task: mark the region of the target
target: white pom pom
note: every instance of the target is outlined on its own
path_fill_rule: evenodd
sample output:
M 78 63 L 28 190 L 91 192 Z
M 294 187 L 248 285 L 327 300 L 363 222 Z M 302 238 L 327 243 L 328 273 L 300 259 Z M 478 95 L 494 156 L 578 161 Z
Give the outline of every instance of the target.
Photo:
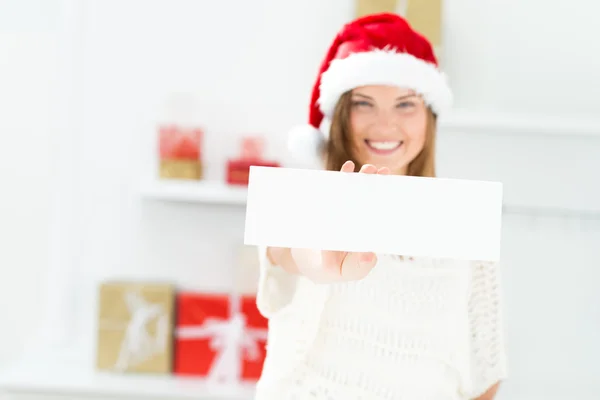
M 321 131 L 308 124 L 299 126 L 293 128 L 288 135 L 288 149 L 295 160 L 296 160 L 314 167 L 320 167 L 322 163 L 320 152 L 321 147 L 324 143 L 324 138 Z

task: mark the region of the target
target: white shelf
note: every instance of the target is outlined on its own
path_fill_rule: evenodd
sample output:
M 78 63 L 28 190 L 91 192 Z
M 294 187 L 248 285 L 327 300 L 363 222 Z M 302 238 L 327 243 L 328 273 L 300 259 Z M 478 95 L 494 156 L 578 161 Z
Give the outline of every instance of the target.
M 511 113 L 483 112 L 474 112 L 466 110 L 455 109 L 440 119 L 439 127 L 443 134 L 448 133 L 466 133 L 480 135 L 514 135 L 518 137 L 526 136 L 555 137 L 579 139 L 581 138 L 600 139 L 600 118 L 564 117 L 533 115 L 528 114 L 522 115 Z M 242 186 L 233 186 L 221 181 L 205 180 L 196 181 L 186 180 L 155 179 L 142 187 L 141 194 L 143 198 L 155 200 L 176 202 L 244 206 L 247 200 L 247 188 Z M 561 205 L 560 209 L 549 211 L 560 212 L 565 207 Z M 513 206 L 520 206 L 520 204 L 509 204 Z
M 36 357 L 18 365 L 7 371 L 0 370 L 0 399 L 5 392 L 9 398 L 22 399 L 96 399 L 124 400 L 128 399 L 153 400 L 252 400 L 254 396 L 254 385 L 235 387 L 211 387 L 198 379 L 166 376 L 130 375 L 114 375 L 94 372 L 89 364 L 62 357 L 49 357 L 38 353 Z M 598 396 L 598 383 L 592 382 L 587 385 L 556 381 L 549 386 L 544 382 L 533 382 L 527 377 L 514 376 L 502 384 L 498 396 L 498 400 L 571 400 L 575 398 L 583 400 L 596 400 Z
M 254 395 L 254 384 L 246 384 L 235 387 L 227 386 L 219 387 L 205 383 L 202 379 L 194 378 L 176 377 L 171 375 L 115 374 L 96 372 L 90 359 L 83 363 L 81 359 L 64 357 L 60 355 L 39 354 L 33 359 L 25 360 L 6 371 L 0 371 L 0 392 L 4 391 L 9 394 L 20 395 L 35 393 L 47 396 L 66 396 L 79 399 L 90 397 L 112 398 L 121 400 L 125 398 L 186 400 L 252 400 Z
M 576 137 L 580 136 L 587 137 L 600 137 L 600 118 L 594 118 L 574 116 L 548 116 L 525 114 L 486 112 L 474 112 L 456 109 L 451 111 L 447 116 L 440 117 L 439 126 L 440 130 L 456 131 L 468 133 L 497 134 L 542 135 Z
M 229 185 L 224 182 L 205 180 L 194 181 L 192 180 L 177 180 L 157 179 L 143 186 L 141 193 L 143 198 L 157 200 L 187 202 L 213 204 L 238 205 L 245 205 L 247 198 L 247 188 L 243 186 L 237 186 Z

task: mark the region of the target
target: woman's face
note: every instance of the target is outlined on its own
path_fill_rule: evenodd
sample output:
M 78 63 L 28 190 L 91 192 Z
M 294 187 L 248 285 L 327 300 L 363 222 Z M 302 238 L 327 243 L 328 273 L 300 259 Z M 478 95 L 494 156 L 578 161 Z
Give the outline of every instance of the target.
M 390 86 L 361 86 L 352 91 L 351 100 L 350 121 L 352 153 L 360 164 L 373 164 L 378 167 L 388 167 L 394 174 L 405 174 L 409 164 L 422 150 L 426 139 L 427 121 L 427 108 L 422 99 L 411 90 Z

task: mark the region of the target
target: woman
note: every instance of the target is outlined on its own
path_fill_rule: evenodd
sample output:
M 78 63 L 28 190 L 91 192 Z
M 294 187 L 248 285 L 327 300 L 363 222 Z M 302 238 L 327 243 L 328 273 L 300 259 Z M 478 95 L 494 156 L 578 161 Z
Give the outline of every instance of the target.
M 494 398 L 499 382 L 507 376 L 501 316 L 498 268 L 494 263 L 433 259 L 369 253 L 351 253 L 270 247 L 260 249 L 261 271 L 257 301 L 260 310 L 269 320 L 269 337 L 263 373 L 257 385 L 256 400 L 353 400 L 404 399 L 459 400 L 472 399 L 489 400 Z M 396 14 L 379 14 L 362 18 L 344 26 L 335 39 L 323 63 L 313 91 L 308 127 L 299 128 L 293 135 L 292 148 L 296 153 L 312 149 L 325 169 L 349 172 L 435 176 L 434 158 L 436 118 L 450 106 L 451 94 L 439 69 L 430 43 Z

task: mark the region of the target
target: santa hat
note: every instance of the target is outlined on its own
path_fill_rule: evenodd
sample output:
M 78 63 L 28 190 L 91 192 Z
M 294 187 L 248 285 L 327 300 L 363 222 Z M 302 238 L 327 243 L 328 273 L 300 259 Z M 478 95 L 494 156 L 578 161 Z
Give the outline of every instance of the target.
M 368 85 L 391 85 L 411 89 L 421 95 L 426 103 L 437 116 L 452 106 L 452 94 L 444 75 L 438 68 L 438 63 L 430 42 L 423 36 L 411 28 L 407 21 L 398 14 L 382 13 L 362 17 L 344 26 L 334 40 L 320 67 L 319 74 L 313 88 L 311 99 L 308 124 L 295 127 L 289 134 L 288 146 L 294 158 L 316 165 L 320 163 L 319 152 L 328 136 L 332 116 L 337 103 L 342 94 L 356 87 Z

